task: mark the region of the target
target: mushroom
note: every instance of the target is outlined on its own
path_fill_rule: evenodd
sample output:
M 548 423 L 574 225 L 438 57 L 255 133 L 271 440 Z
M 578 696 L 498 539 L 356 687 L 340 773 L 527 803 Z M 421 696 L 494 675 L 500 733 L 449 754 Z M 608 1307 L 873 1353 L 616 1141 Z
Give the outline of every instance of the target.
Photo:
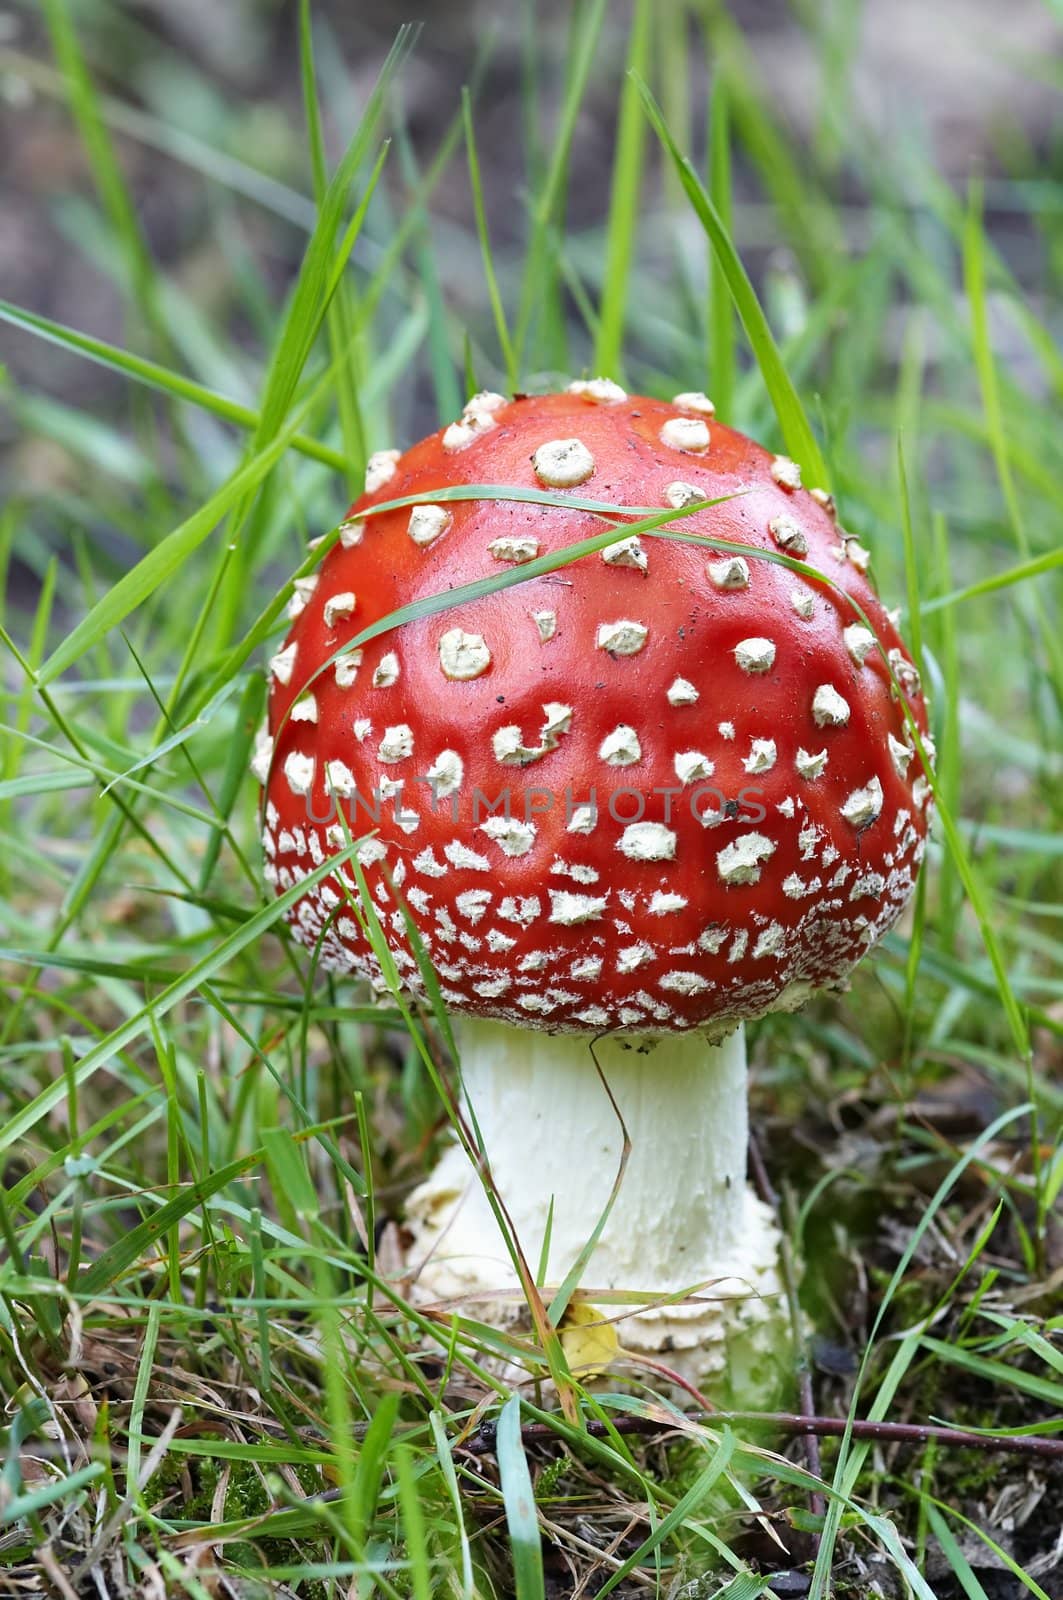
M 764 1322 L 777 1284 L 774 1222 L 746 1181 L 747 1104 L 745 1021 L 798 1007 L 817 989 L 843 989 L 855 965 L 902 913 L 924 852 L 931 796 L 903 711 L 925 732 L 927 712 L 916 672 L 859 559 L 850 560 L 828 495 L 801 488 L 798 466 L 716 421 L 703 395 L 663 403 L 596 381 L 542 397 L 476 396 L 462 419 L 401 455 L 375 457 L 366 491 L 344 523 L 364 532 L 330 549 L 273 664 L 269 724 L 254 761 L 265 782 L 265 875 L 283 891 L 353 836 L 374 910 L 403 984 L 415 999 L 425 993 L 406 918 L 412 919 L 459 1023 L 462 1090 L 482 1135 L 490 1174 L 526 1258 L 536 1269 L 549 1225 L 545 1283 L 558 1285 L 577 1261 L 611 1197 L 627 1127 L 631 1150 L 618 1195 L 581 1275 L 587 1291 L 653 1293 L 669 1304 L 636 1307 L 619 1330 L 626 1350 L 659 1353 L 700 1380 L 720 1364 L 735 1329 Z M 503 1323 L 515 1315 L 514 1270 L 479 1178 L 456 1143 L 407 1204 L 417 1291 Z M 341 866 L 292 907 L 292 930 L 330 969 L 387 984 L 355 911 L 354 876 Z M 730 497 L 684 518 L 673 530 L 724 540 L 744 553 L 666 536 L 630 535 L 553 573 L 520 581 L 521 564 L 602 531 L 602 520 L 565 502 L 570 496 L 665 509 Z M 502 590 L 405 623 L 332 660 L 343 643 L 395 609 L 511 568 L 515 582 Z M 443 487 L 476 483 L 554 489 L 561 504 L 431 500 Z M 372 505 L 416 494 L 427 499 L 371 517 Z

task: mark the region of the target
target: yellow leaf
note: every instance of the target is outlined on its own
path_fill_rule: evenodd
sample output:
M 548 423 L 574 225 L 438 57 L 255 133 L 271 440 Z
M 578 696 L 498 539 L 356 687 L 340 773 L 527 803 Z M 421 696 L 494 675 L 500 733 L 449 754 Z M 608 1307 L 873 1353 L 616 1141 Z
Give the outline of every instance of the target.
M 613 1325 L 602 1321 L 603 1313 L 589 1304 L 577 1303 L 567 1307 L 559 1329 L 560 1338 L 572 1375 L 585 1379 L 598 1376 L 610 1366 L 619 1353 L 619 1341 Z

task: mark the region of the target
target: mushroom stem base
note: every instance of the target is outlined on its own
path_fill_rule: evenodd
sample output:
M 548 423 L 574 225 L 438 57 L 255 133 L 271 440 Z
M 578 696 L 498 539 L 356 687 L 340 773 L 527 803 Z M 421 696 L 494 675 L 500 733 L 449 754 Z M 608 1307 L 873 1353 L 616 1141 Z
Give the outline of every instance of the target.
M 695 1034 L 650 1037 L 553 1035 L 477 1020 L 464 1022 L 460 1036 L 465 1121 L 480 1131 L 493 1185 L 533 1276 L 538 1274 L 549 1227 L 549 1253 L 540 1280 L 546 1302 L 581 1257 L 618 1183 L 627 1127 L 629 1153 L 609 1215 L 580 1274 L 580 1297 L 594 1304 L 596 1293 L 610 1293 L 601 1309 L 614 1323 L 625 1364 L 647 1358 L 700 1385 L 727 1367 L 729 1379 L 743 1372 L 742 1388 L 782 1345 L 776 1228 L 771 1213 L 746 1185 L 747 1071 L 743 1029 L 714 1044 Z M 516 1270 L 481 1181 L 461 1147 L 453 1143 L 408 1202 L 407 1217 L 415 1238 L 407 1258 L 419 1302 L 452 1302 L 453 1309 L 501 1327 L 528 1325 Z M 645 1295 L 677 1299 L 666 1306 L 645 1304 Z

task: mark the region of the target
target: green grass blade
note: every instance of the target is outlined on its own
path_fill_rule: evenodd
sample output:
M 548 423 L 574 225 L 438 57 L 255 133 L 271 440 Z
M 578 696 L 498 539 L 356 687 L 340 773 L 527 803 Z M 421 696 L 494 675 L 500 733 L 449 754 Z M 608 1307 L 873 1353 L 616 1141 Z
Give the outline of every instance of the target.
M 717 78 L 726 81 L 732 123 L 746 153 L 755 166 L 784 223 L 788 235 L 817 294 L 828 290 L 838 260 L 845 255 L 845 238 L 839 218 L 810 174 L 808 162 L 797 159 L 794 138 L 789 129 L 778 126 L 772 111 L 771 93 L 758 70 L 757 57 L 742 29 L 731 17 L 722 0 L 709 0 L 707 34 Z
M 447 1438 L 442 1413 L 434 1409 L 429 1418 L 436 1455 L 444 1480 L 457 1526 L 461 1569 L 461 1600 L 474 1600 L 474 1580 L 470 1541 L 465 1522 L 461 1497 L 450 1444 Z
M 279 335 L 272 351 L 264 385 L 260 423 L 253 440 L 256 446 L 276 433 L 291 404 L 299 380 L 339 281 L 337 269 L 346 257 L 342 251 L 337 262 L 336 243 L 349 193 L 358 171 L 367 157 L 391 84 L 412 50 L 418 29 L 405 25 L 399 32 L 381 68 L 361 120 L 320 202 L 318 222 L 309 242 Z
M 995 573 L 950 593 L 921 600 L 920 607 L 924 616 L 943 609 L 952 607 L 970 600 L 980 598 L 1044 575 L 1063 565 L 1063 548 L 1057 548 L 1002 572 Z
M 653 0 L 635 0 L 627 51 L 628 72 L 621 91 L 607 228 L 601 299 L 593 364 L 596 374 L 623 378 L 623 349 L 630 276 L 639 229 L 646 128 L 633 73 L 642 78 L 648 74 Z
M 550 238 L 559 221 L 571 146 L 579 113 L 594 65 L 595 56 L 608 7 L 608 0 L 592 0 L 582 13 L 571 13 L 574 36 L 563 100 L 553 151 L 540 189 L 533 204 L 514 341 L 518 370 L 523 374 L 529 359 L 529 342 L 537 309 L 549 330 L 551 318 L 556 318 L 556 276 Z M 533 366 L 543 365 L 543 349 Z M 550 354 L 561 355 L 559 351 L 547 352 L 547 364 Z
M 509 392 L 514 392 L 518 386 L 517 360 L 507 322 L 493 258 L 487 221 L 480 166 L 472 115 L 471 98 L 467 87 L 462 88 L 462 112 L 470 183 L 485 280 Z M 475 392 L 470 373 L 466 383 L 468 395 Z
M 329 344 L 336 370 L 336 400 L 344 446 L 348 488 L 353 497 L 358 491 L 368 454 L 359 390 L 365 375 L 358 369 L 358 345 L 355 335 L 357 311 L 351 277 L 346 274 L 327 310 Z M 316 85 L 310 0 L 300 0 L 299 27 L 302 86 L 315 196 L 319 207 L 324 203 L 328 188 L 328 176 L 324 139 Z M 347 259 L 341 248 L 340 259 Z
M 913 660 L 921 674 L 925 676 L 926 668 L 923 650 L 922 625 L 922 604 L 918 588 L 920 564 L 917 559 L 911 507 L 902 440 L 897 438 L 897 462 L 900 491 L 901 519 L 907 592 L 907 612 L 908 640 Z
M 242 465 L 208 501 L 161 541 L 111 588 L 73 629 L 42 666 L 34 681 L 45 686 L 59 677 L 171 577 L 217 526 L 220 519 L 264 481 L 287 449 L 308 406 L 303 405 L 293 421 Z
M 186 401 L 215 416 L 255 432 L 261 424 L 261 416 L 254 408 L 243 405 L 171 369 L 36 313 L 0 300 L 0 319 L 168 396 Z M 291 448 L 336 470 L 344 470 L 345 454 L 302 434 L 292 436 Z
M 130 284 L 138 304 L 154 330 L 169 345 L 155 291 L 154 269 L 138 218 L 97 101 L 96 92 L 79 44 L 67 0 L 43 0 L 43 10 L 72 112 L 75 118 L 82 143 L 88 156 L 97 190 L 123 251 Z
M 1039 1600 L 1055 1600 L 1052 1596 L 1027 1573 L 1010 1552 L 976 1523 L 953 1505 L 945 1505 L 935 1501 L 933 1506 L 941 1513 L 947 1513 L 981 1541 L 994 1558 L 994 1566 L 1012 1573 L 1027 1591 Z M 942 1518 L 935 1526 L 935 1531 L 945 1525 Z M 958 1577 L 961 1569 L 953 1565 Z
M 515 1394 L 503 1407 L 498 1421 L 496 1447 L 500 1479 L 513 1563 L 516 1600 L 545 1600 L 545 1585 L 540 1535 L 533 1488 L 520 1431 L 520 1399 Z
M 709 261 L 708 369 L 710 389 L 720 414 L 728 419 L 733 413 L 737 368 L 735 313 L 731 294 L 721 260 L 717 252 L 710 248 Z M 710 105 L 709 153 L 709 194 L 727 236 L 732 236 L 732 197 L 730 116 L 725 79 L 721 75 L 714 80 Z
M 80 1491 L 101 1478 L 106 1470 L 102 1462 L 95 1462 L 58 1478 L 49 1480 L 6 1501 L 0 1512 L 0 1528 L 9 1527 L 14 1528 L 37 1515 L 43 1510 L 65 1499 L 73 1501 Z
M 118 1052 L 149 1030 L 152 1024 L 193 993 L 231 960 L 273 927 L 307 890 L 352 856 L 356 846 L 352 844 L 310 873 L 303 884 L 297 884 L 249 917 L 247 921 L 161 993 L 155 1000 L 138 1011 L 89 1050 L 77 1064 L 75 1071 L 78 1085 L 82 1084 Z M 60 1079 L 54 1081 L 17 1111 L 0 1130 L 0 1151 L 9 1149 L 19 1141 L 66 1096 L 67 1083 Z
M 406 1557 L 411 1580 L 412 1600 L 430 1600 L 434 1591 L 424 1512 L 414 1457 L 410 1448 L 403 1443 L 396 1443 L 393 1451 L 401 1524 L 406 1546 Z
M 1011 468 L 1008 440 L 989 328 L 985 278 L 984 245 L 980 191 L 977 185 L 972 185 L 963 239 L 965 285 L 971 310 L 973 351 L 981 388 L 986 421 L 1001 489 L 1015 541 L 1023 561 L 1029 561 L 1033 554 Z M 1042 606 L 1037 588 L 1031 591 L 1031 603 L 1058 706 L 1063 709 L 1063 641 Z
M 736 1440 L 729 1429 L 725 1427 L 709 1462 L 701 1471 L 692 1485 L 658 1524 L 651 1535 L 614 1571 L 598 1591 L 602 1600 L 651 1555 L 655 1555 L 674 1529 L 679 1527 L 694 1508 L 701 1504 L 730 1466 Z
M 1029 1106 L 1024 1105 L 999 1115 L 966 1150 L 943 1178 L 911 1234 L 881 1300 L 855 1382 L 849 1408 L 849 1421 L 855 1418 L 874 1343 L 926 1231 L 967 1168 L 1004 1128 L 1029 1112 Z M 832 1494 L 813 1574 L 809 1600 L 827 1600 L 831 1587 L 831 1569 L 845 1501 L 851 1496 L 861 1468 L 871 1446 L 865 1442 L 854 1443 L 848 1431 L 841 1442 L 832 1482 Z M 906 1334 L 869 1411 L 869 1420 L 883 1420 L 905 1369 L 917 1353 L 922 1331 L 918 1326 Z
M 399 150 L 403 173 L 409 187 L 406 206 L 414 221 L 413 248 L 418 279 L 428 312 L 427 343 L 438 416 L 444 419 L 452 419 L 459 414 L 463 401 L 452 352 L 453 333 L 450 313 L 444 294 L 433 234 L 432 221 L 426 207 L 415 198 L 423 186 L 407 128 L 401 127 L 399 138 Z
M 638 86 L 648 117 L 674 165 L 692 207 L 710 241 L 747 334 L 773 405 L 788 452 L 800 466 L 808 486 L 829 487 L 826 465 L 819 446 L 791 380 L 787 372 L 756 293 L 721 218 L 689 159 L 682 154 L 665 122 L 659 106 L 646 85 L 639 80 Z

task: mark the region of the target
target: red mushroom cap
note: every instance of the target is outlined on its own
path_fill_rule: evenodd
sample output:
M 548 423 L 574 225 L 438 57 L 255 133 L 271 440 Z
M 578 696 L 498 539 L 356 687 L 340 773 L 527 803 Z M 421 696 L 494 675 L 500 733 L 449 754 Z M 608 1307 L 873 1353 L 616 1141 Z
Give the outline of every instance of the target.
M 271 665 L 270 730 L 257 759 L 267 785 L 264 839 L 269 880 L 287 889 L 347 841 L 332 805 L 342 806 L 354 838 L 373 832 L 358 854 L 397 968 L 415 994 L 422 986 L 396 896 L 403 898 L 455 1009 L 553 1030 L 677 1031 L 791 1008 L 820 986 L 836 986 L 898 916 L 911 892 L 926 838 L 929 786 L 906 730 L 899 693 L 924 733 L 927 715 L 916 670 L 866 576 L 867 553 L 839 528 L 827 495 L 801 489 L 798 467 L 715 421 L 704 395 L 646 400 L 599 379 L 547 397 L 476 396 L 459 422 L 407 450 L 373 457 L 366 488 L 316 577 L 302 582 L 293 601 L 294 627 Z M 540 577 L 393 629 L 316 673 L 348 639 L 394 610 L 603 532 L 601 519 L 570 507 L 484 500 L 417 505 L 360 520 L 371 504 L 469 483 L 557 489 L 620 505 L 673 507 L 733 495 L 677 526 L 748 548 L 748 557 L 645 534 Z M 349 903 L 355 879 L 345 866 L 310 890 L 292 911 L 293 930 L 331 969 L 382 977 Z M 755 557 L 778 551 L 814 564 L 830 584 Z

